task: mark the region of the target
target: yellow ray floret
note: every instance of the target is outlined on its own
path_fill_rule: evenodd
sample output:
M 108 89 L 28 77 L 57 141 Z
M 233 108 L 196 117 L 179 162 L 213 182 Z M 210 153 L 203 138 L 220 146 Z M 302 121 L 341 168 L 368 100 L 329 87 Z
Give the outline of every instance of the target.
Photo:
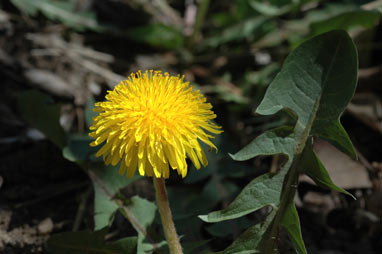
M 189 157 L 197 169 L 208 164 L 205 153 L 200 145 L 199 141 L 204 142 L 212 148 L 217 149 L 210 139 L 214 137 L 204 131 L 219 135 L 222 131 L 220 127 L 210 121 L 217 117 L 212 110 L 212 106 L 200 92 L 190 87 L 188 82 L 184 82 L 183 78 L 171 76 L 167 73 L 163 74 L 159 71 L 147 71 L 143 73 L 139 71 L 120 83 L 106 95 L 106 101 L 96 103 L 94 111 L 100 114 L 93 119 L 93 125 L 89 128 L 92 132 L 88 134 L 95 139 L 90 145 L 92 146 L 103 145 L 95 155 L 103 157 L 106 164 L 116 165 L 120 162 L 120 175 L 126 174 L 129 178 L 133 176 L 137 168 L 140 175 L 168 178 L 170 168 L 174 169 L 184 178 L 187 173 L 187 167 L 186 158 Z

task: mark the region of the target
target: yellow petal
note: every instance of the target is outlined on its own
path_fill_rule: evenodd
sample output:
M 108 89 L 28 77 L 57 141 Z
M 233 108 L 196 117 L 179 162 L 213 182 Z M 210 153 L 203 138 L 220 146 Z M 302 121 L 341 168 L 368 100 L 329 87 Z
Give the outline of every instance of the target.
M 102 156 L 106 164 L 117 165 L 120 161 L 120 173 L 125 174 L 127 167 L 127 176 L 132 177 L 138 167 L 139 174 L 143 175 L 168 178 L 170 174 L 170 167 L 175 170 L 184 178 L 187 174 L 188 166 L 186 160 L 188 156 L 197 169 L 208 164 L 206 156 L 199 144 L 199 140 L 213 148 L 217 149 L 211 140 L 213 136 L 207 133 L 218 134 L 222 132 L 221 127 L 211 122 L 216 116 L 212 110 L 212 106 L 200 92 L 192 87 L 179 76 L 174 76 L 158 71 L 145 71 L 131 74 L 127 80 L 122 81 L 111 91 L 107 91 L 106 101 L 96 103 L 94 111 L 99 113 L 94 119 L 88 135 L 94 139 L 90 146 L 102 145 L 95 156 Z

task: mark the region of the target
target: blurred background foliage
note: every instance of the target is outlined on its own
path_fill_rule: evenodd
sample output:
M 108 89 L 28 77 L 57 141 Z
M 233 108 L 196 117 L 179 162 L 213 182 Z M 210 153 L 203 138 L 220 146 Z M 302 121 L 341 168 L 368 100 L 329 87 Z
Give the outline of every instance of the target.
M 354 237 L 358 239 L 360 249 L 369 248 L 371 254 L 381 249 L 381 243 L 374 241 L 382 232 L 376 229 L 381 215 L 381 207 L 374 204 L 381 201 L 381 145 L 382 123 L 381 88 L 382 48 L 381 1 L 344 0 L 334 1 L 300 0 L 199 0 L 1 0 L 0 5 L 0 74 L 3 80 L 1 137 L 4 166 L 1 173 L 4 185 L 0 193 L 16 219 L 15 228 L 24 223 L 39 225 L 43 218 L 52 218 L 52 227 L 46 235 L 68 231 L 75 231 L 52 236 L 43 251 L 51 253 L 82 253 L 97 244 L 98 253 L 165 253 L 150 179 L 139 177 L 128 179 L 119 176 L 117 168 L 105 167 L 89 145 L 88 129 L 94 116 L 92 109 L 95 101 L 103 100 L 105 93 L 130 74 L 138 70 L 157 69 L 176 75 L 184 75 L 186 80 L 206 94 L 218 116 L 216 120 L 226 131 L 214 140 L 220 152 L 207 152 L 209 167 L 197 171 L 191 166 L 187 178 L 183 179 L 173 174 L 169 180 L 169 195 L 176 225 L 187 253 L 199 253 L 222 250 L 245 229 L 263 217 L 265 210 L 233 221 L 211 224 L 204 223 L 196 216 L 225 207 L 251 179 L 271 169 L 275 170 L 281 157 L 260 157 L 245 163 L 234 162 L 228 155 L 237 151 L 263 131 L 293 121 L 285 111 L 269 117 L 260 116 L 253 114 L 270 83 L 280 69 L 286 56 L 303 41 L 315 35 L 336 29 L 346 29 L 356 43 L 360 60 L 359 86 L 355 98 L 347 110 L 344 124 L 364 160 L 359 163 L 364 181 L 353 183 L 346 182 L 341 186 L 351 191 L 368 192 L 358 197 L 367 201 L 377 195 L 376 201 L 368 206 L 346 200 L 338 194 L 334 196 L 343 201 L 331 203 L 325 199 L 327 193 L 318 190 L 320 196 L 307 205 L 303 195 L 317 187 L 305 182 L 301 185 L 299 207 L 303 233 L 309 253 L 319 253 L 323 249 L 332 249 L 349 253 L 354 250 Z M 329 213 L 338 210 L 350 217 L 354 227 L 366 227 L 369 232 L 355 231 L 361 236 L 355 237 L 351 226 L 332 232 L 326 221 L 328 215 L 343 217 Z M 17 254 L 30 247 L 26 242 L 0 240 L 0 247 Z M 359 209 L 376 217 L 360 216 L 368 223 L 359 225 L 354 222 Z M 21 177 L 26 171 L 49 177 L 32 177 L 33 184 Z M 17 190 L 15 198 L 9 193 L 13 186 L 28 186 Z M 348 234 L 342 239 L 334 237 L 345 230 Z M 45 205 L 44 201 L 51 202 L 53 196 L 58 204 Z M 52 158 L 57 158 L 47 169 L 46 162 Z M 28 155 L 33 148 L 37 155 Z M 37 207 L 40 213 L 30 210 Z M 24 151 L 16 156 L 14 151 Z M 328 237 L 319 238 L 326 232 Z M 63 244 L 71 248 L 62 249 Z M 55 186 L 46 187 L 48 182 Z

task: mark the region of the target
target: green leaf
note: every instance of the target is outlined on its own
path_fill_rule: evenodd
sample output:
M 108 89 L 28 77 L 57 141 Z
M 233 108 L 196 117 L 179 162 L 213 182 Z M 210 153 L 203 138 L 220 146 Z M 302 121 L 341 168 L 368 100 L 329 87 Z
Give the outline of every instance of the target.
M 47 243 L 47 249 L 50 254 L 81 254 L 85 253 L 90 254 L 135 254 L 136 245 L 137 237 L 130 237 L 124 238 L 114 242 L 108 243 L 105 242 L 105 236 L 107 232 L 107 228 L 101 230 L 93 232 L 88 231 L 76 232 L 66 232 L 54 235 L 50 237 Z
M 305 138 L 309 135 L 313 135 L 324 136 L 328 139 L 328 134 L 334 134 L 333 132 L 321 131 L 327 129 L 336 129 L 338 136 L 330 135 L 330 142 L 342 151 L 348 151 L 350 156 L 354 155 L 354 150 L 348 137 L 343 128 L 337 128 L 332 126 L 340 125 L 339 119 L 353 95 L 356 87 L 358 63 L 356 49 L 351 39 L 344 31 L 338 30 L 321 35 L 309 40 L 301 45 L 288 56 L 281 71 L 276 77 L 268 89 L 263 100 L 255 112 L 265 115 L 270 115 L 275 113 L 282 109 L 290 109 L 297 115 L 298 119 L 294 131 L 295 134 L 298 138 L 302 134 Z M 300 151 L 301 153 L 304 144 L 301 144 Z
M 288 156 L 293 156 L 293 151 L 294 139 L 290 135 L 293 130 L 287 126 L 283 126 L 278 128 L 268 131 L 260 135 L 254 140 L 234 155 L 230 154 L 233 159 L 237 161 L 243 161 L 248 160 L 257 156 L 262 155 L 284 154 Z
M 237 218 L 241 217 L 258 210 L 266 206 L 278 207 L 280 200 L 280 193 L 282 188 L 282 184 L 284 179 L 286 170 L 285 170 L 275 175 L 273 175 L 268 173 L 260 176 L 250 182 L 241 192 L 227 208 L 218 211 L 212 212 L 207 215 L 198 215 L 199 218 L 206 222 L 218 222 Z
M 154 203 L 147 200 L 139 197 L 140 196 L 135 196 L 131 198 L 130 203 L 128 206 L 135 218 L 140 224 L 146 228 L 151 225 L 154 220 L 156 211 L 157 209 L 155 204 Z
M 181 48 L 184 43 L 184 39 L 182 33 L 178 30 L 172 27 L 167 26 L 160 24 L 152 24 L 139 27 L 135 27 L 128 30 L 128 34 L 130 38 L 139 42 L 143 42 L 155 47 L 167 49 L 174 49 Z
M 94 153 L 97 149 L 96 147 L 91 147 L 90 148 L 89 143 L 95 139 L 91 138 L 88 134 L 69 134 L 67 140 L 67 145 L 63 150 L 63 156 L 70 161 L 75 162 L 81 161 L 85 161 L 89 159 L 90 155 Z
M 116 201 L 112 199 L 118 191 L 137 179 L 139 177 L 135 177 L 130 179 L 124 176 L 119 175 L 117 168 L 110 166 L 105 167 L 102 162 L 101 167 L 96 167 L 93 171 L 97 178 L 98 179 L 92 179 L 95 193 L 94 206 L 94 214 L 95 230 L 98 230 L 107 226 L 111 223 L 112 218 L 114 214 L 119 207 L 116 202 Z
M 293 203 L 289 203 L 282 220 L 281 222 L 281 226 L 285 228 L 289 235 L 296 250 L 297 250 L 298 254 L 306 254 L 307 252 L 305 248 L 305 245 L 303 241 L 300 227 L 300 223 L 298 215 L 294 204 Z
M 154 203 L 136 196 L 131 198 L 130 203 L 128 207 L 132 213 L 136 221 L 146 230 L 153 222 L 155 218 L 155 214 L 157 209 L 156 205 Z M 153 252 L 153 247 L 152 243 L 145 241 L 145 235 L 136 228 L 138 235 L 137 250 L 137 254 L 145 254 Z
M 59 122 L 60 114 L 60 105 L 54 103 L 51 97 L 35 90 L 31 90 L 20 93 L 17 99 L 18 105 L 19 110 L 23 118 L 33 127 L 37 129 L 43 133 L 56 145 L 60 148 L 62 148 L 65 146 L 66 140 L 65 134 Z
M 71 0 L 64 1 L 42 0 L 11 0 L 12 3 L 22 11 L 27 14 L 32 16 L 36 16 L 40 12 L 48 18 L 52 20 L 57 20 L 68 26 L 78 30 L 91 29 L 91 30 L 100 31 L 105 29 L 97 23 L 95 13 L 89 12 L 75 12 L 76 5 L 76 1 L 69 1 Z
M 114 214 L 119 207 L 119 206 L 106 195 L 105 195 L 103 190 L 98 185 L 94 184 L 95 193 L 94 202 L 94 229 L 96 230 L 110 225 L 112 221 Z
M 311 132 L 313 135 L 316 134 L 321 138 L 327 141 L 341 151 L 348 155 L 355 160 L 357 159 L 357 154 L 353 147 L 353 146 L 348 135 L 341 124 L 339 119 L 335 119 L 330 124 L 326 124 L 324 120 L 321 123 L 316 120 L 315 124 L 313 127 Z
M 262 235 L 264 234 L 267 227 L 260 224 L 255 224 L 257 225 L 252 226 L 243 233 L 228 247 L 223 251 L 218 253 L 225 254 L 250 254 L 259 253 L 261 252 L 256 249 L 258 245 L 261 240 Z
M 373 11 L 363 10 L 356 10 L 343 13 L 335 16 L 319 22 L 311 23 L 311 31 L 312 35 L 315 35 L 330 31 L 330 30 L 341 29 L 348 30 L 352 28 L 357 27 L 371 28 L 377 25 L 381 17 L 381 13 L 377 11 L 371 10 Z
M 352 197 L 355 199 L 353 195 L 341 188 L 335 185 L 332 181 L 325 167 L 315 153 L 312 148 L 311 141 L 310 144 L 307 144 L 304 150 L 301 163 L 301 168 L 305 174 L 306 174 L 319 186 L 324 188 L 331 189 L 343 193 Z

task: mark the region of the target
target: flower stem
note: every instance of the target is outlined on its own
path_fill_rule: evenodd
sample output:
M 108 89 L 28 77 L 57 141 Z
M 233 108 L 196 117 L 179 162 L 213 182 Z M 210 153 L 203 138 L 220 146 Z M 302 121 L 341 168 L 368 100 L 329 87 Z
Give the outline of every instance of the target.
M 160 215 L 162 223 L 163 230 L 170 250 L 170 254 L 183 254 L 182 248 L 179 241 L 178 235 L 177 235 L 169 205 L 165 183 L 163 178 L 159 178 L 153 177 L 153 180 L 156 193 L 156 200 Z

